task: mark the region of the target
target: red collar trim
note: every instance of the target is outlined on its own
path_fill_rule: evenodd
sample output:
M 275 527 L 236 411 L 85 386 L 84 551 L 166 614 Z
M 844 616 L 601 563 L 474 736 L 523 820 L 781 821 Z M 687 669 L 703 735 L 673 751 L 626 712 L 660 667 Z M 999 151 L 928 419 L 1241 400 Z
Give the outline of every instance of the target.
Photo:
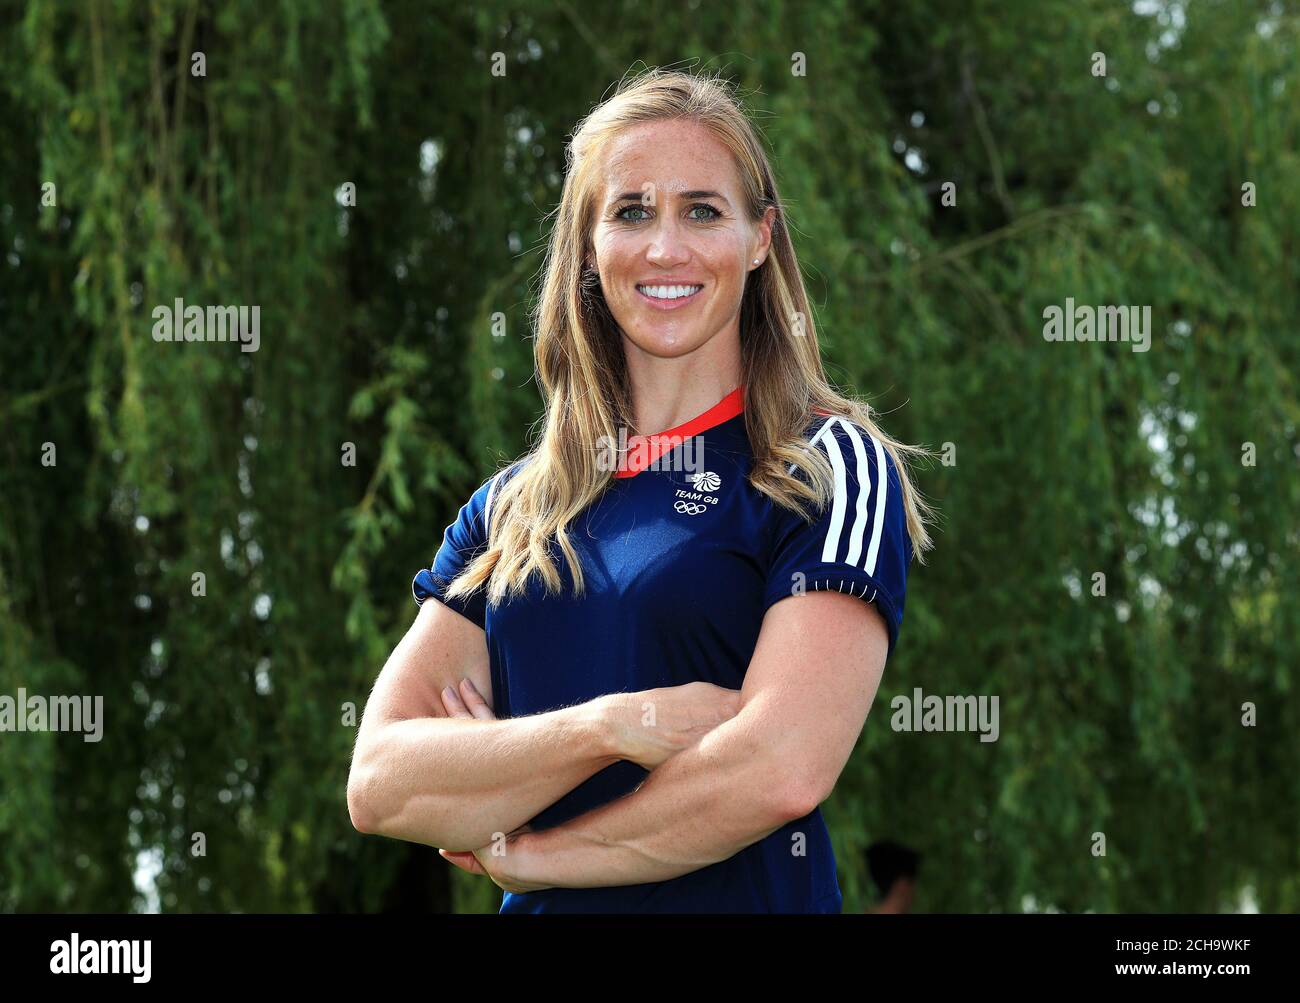
M 743 390 L 743 385 L 732 391 L 716 404 L 701 414 L 671 429 L 648 436 L 634 435 L 627 438 L 627 451 L 624 465 L 613 473 L 616 478 L 632 477 L 648 467 L 659 457 L 684 441 L 741 414 L 744 408 Z

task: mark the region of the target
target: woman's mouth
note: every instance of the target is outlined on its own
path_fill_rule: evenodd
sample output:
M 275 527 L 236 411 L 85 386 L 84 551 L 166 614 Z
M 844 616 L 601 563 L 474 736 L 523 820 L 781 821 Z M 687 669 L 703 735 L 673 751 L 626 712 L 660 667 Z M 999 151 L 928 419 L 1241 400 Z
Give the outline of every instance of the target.
M 691 303 L 703 288 L 701 284 L 679 285 L 661 285 L 639 284 L 635 287 L 640 296 L 650 307 L 661 310 L 674 310 Z

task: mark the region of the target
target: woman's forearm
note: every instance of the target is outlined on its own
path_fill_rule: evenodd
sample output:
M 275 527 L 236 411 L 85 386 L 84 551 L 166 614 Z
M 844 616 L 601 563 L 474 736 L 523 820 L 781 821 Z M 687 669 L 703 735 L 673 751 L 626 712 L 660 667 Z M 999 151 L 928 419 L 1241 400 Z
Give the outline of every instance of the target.
M 506 855 L 520 854 L 508 867 L 514 876 L 549 887 L 583 888 L 666 881 L 725 859 L 812 810 L 797 784 L 787 779 L 788 764 L 799 761 L 797 754 L 770 742 L 760 742 L 742 713 L 651 772 L 646 781 L 634 792 L 555 827 L 519 835 L 506 846 Z
M 490 844 L 496 834 L 515 830 L 596 773 L 620 759 L 615 730 L 611 726 L 606 699 L 600 698 L 584 704 L 536 715 L 497 720 L 427 717 L 385 722 L 368 740 L 358 743 L 349 780 L 348 799 L 354 822 L 360 830 L 452 850 L 469 850 Z

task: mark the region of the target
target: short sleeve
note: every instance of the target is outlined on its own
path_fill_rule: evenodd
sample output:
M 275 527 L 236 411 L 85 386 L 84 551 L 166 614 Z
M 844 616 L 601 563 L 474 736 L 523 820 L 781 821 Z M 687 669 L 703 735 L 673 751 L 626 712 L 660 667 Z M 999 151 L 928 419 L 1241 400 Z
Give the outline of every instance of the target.
M 891 655 L 902 624 L 908 570 L 913 554 L 898 472 L 893 458 L 880 441 L 855 422 L 839 417 L 827 417 L 817 427 L 808 444 L 823 451 L 835 475 L 833 499 L 809 522 L 798 513 L 774 504 L 774 529 L 765 596 L 764 609 L 789 596 L 828 590 L 854 595 L 875 606 L 886 622 Z
M 496 474 L 481 485 L 460 509 L 456 520 L 446 527 L 442 543 L 431 566 L 420 571 L 411 584 L 417 606 L 431 596 L 483 628 L 486 622 L 486 591 L 480 588 L 471 595 L 447 599 L 445 592 L 457 575 L 485 549 L 487 537 L 487 520 L 490 516 L 490 506 L 500 474 Z

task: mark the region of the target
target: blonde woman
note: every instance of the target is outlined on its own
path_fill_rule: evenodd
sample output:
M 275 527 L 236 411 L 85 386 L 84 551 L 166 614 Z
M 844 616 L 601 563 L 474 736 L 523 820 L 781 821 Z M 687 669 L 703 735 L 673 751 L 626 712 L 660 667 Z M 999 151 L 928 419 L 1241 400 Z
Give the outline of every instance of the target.
M 908 478 L 907 458 L 925 451 L 889 438 L 864 404 L 838 394 L 826 380 L 801 274 L 771 169 L 755 130 L 725 82 L 691 74 L 651 69 L 595 108 L 574 133 L 534 321 L 537 378 L 546 404 L 545 425 L 532 451 L 483 482 L 448 528 L 432 565 L 413 581 L 420 612 L 378 677 L 361 726 L 347 791 L 356 829 L 438 847 L 449 862 L 490 878 L 504 890 L 501 912 L 840 912 L 842 901 L 831 842 L 818 805 L 829 795 L 861 731 L 901 625 L 908 565 L 929 547 L 929 509 Z

